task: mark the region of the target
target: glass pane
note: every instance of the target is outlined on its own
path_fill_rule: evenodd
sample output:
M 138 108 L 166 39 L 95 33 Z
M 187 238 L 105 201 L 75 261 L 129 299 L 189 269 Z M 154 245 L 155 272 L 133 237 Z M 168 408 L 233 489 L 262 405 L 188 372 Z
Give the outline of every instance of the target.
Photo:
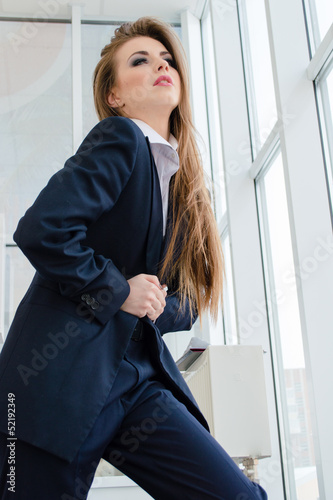
M 311 21 L 312 30 L 312 34 L 313 42 L 316 49 L 325 36 L 333 22 L 333 4 L 332 0 L 308 0 L 307 5 L 307 10 L 308 16 Z
M 234 292 L 232 270 L 232 266 L 230 246 L 230 238 L 228 233 L 226 233 L 223 238 L 222 242 L 225 261 L 225 272 L 226 274 L 224 286 L 224 300 L 223 313 L 224 327 L 225 341 L 227 345 L 235 344 L 239 343 L 237 332 L 236 313 L 235 309 Z
M 50 176 L 62 166 L 67 157 L 72 154 L 72 112 L 71 89 L 71 26 L 63 23 L 32 23 L 0 21 L 0 42 L 2 49 L 0 57 L 0 73 L 2 77 L 0 81 L 0 148 L 1 152 L 0 177 L 0 213 L 5 213 L 6 242 L 11 242 L 13 233 L 20 217 L 31 204 Z
M 277 112 L 274 89 L 274 83 L 271 62 L 270 50 L 266 19 L 265 4 L 264 0 L 241 0 L 240 4 L 241 34 L 244 58 L 249 108 L 251 135 L 253 146 L 253 155 L 255 156 L 269 135 L 277 120 Z
M 95 111 L 93 96 L 93 74 L 96 66 L 100 58 L 101 51 L 106 44 L 110 43 L 111 38 L 114 34 L 115 29 L 119 26 L 113 25 L 96 25 L 82 24 L 82 81 L 83 103 L 83 138 L 99 120 Z
M 333 21 L 333 2 L 330 0 L 315 0 L 316 11 L 317 13 L 318 26 L 321 40 L 323 39 L 331 25 Z
M 275 373 L 280 385 L 280 424 L 282 432 L 282 450 L 284 457 L 284 465 L 291 498 L 299 500 L 317 499 L 319 497 L 312 434 L 309 402 L 307 389 L 306 374 L 307 367 L 305 363 L 293 258 L 291 238 L 282 159 L 280 154 L 265 175 L 258 183 L 262 218 L 261 223 L 265 238 L 263 245 L 266 250 L 265 278 L 267 286 L 267 300 L 269 315 L 269 321 L 275 359 Z
M 214 55 L 214 48 L 212 32 L 211 14 L 208 10 L 202 22 L 202 35 L 204 60 L 207 105 L 208 109 L 208 116 L 210 143 L 210 149 L 212 169 L 213 191 L 215 206 L 215 210 L 217 221 L 220 221 L 226 210 L 225 176 L 224 175 L 220 124 L 216 74 Z

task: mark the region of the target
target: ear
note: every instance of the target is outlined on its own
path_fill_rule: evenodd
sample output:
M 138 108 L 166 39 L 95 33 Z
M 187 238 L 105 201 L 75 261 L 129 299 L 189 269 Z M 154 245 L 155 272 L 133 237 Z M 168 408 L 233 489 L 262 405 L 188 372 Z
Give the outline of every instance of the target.
M 113 91 L 112 90 L 107 99 L 107 101 L 110 106 L 110 107 L 115 108 L 121 107 L 121 103 L 119 99 L 117 99 L 117 98 Z

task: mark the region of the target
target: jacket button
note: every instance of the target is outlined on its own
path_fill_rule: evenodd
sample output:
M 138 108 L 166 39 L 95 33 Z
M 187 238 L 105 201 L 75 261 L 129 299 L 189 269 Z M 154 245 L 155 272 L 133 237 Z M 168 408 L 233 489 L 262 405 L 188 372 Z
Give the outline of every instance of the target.
M 86 300 L 87 305 L 91 306 L 95 301 L 96 300 L 91 297 L 89 295 L 88 298 Z
M 98 309 L 99 305 L 99 303 L 95 300 L 93 298 L 93 303 L 91 304 L 91 308 L 94 310 Z
M 87 302 L 88 299 L 90 299 L 90 295 L 88 294 L 82 294 L 81 296 L 81 300 L 85 302 Z

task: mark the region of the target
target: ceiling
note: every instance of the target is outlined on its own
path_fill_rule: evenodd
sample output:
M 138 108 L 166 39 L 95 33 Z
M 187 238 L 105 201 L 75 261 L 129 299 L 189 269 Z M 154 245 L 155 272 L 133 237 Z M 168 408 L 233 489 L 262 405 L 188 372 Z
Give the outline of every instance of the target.
M 64 19 L 70 19 L 71 15 L 71 11 L 70 4 L 82 4 L 82 18 L 86 20 L 109 21 L 130 21 L 146 15 L 159 17 L 168 22 L 180 23 L 180 14 L 185 10 L 189 10 L 200 19 L 206 0 L 88 0 L 73 2 L 66 0 L 2 0 L 0 4 L 0 17 L 6 17 Z

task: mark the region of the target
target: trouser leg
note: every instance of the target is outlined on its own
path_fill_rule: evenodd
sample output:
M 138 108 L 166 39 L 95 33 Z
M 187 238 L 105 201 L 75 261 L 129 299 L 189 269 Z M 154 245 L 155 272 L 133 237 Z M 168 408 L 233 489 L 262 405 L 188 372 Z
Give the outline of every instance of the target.
M 91 461 L 82 465 L 78 457 L 70 463 L 36 447 L 19 440 L 15 440 L 15 463 L 9 459 L 8 442 L 6 435 L 0 433 L 0 455 L 1 459 L 0 470 L 0 500 L 85 500 L 98 462 Z
M 131 343 L 106 404 L 74 460 L 70 463 L 23 442 L 17 441 L 16 450 L 16 492 L 8 491 L 7 476 L 9 469 L 7 443 L 7 436 L 0 434 L 0 500 L 85 500 L 100 458 L 103 457 L 134 480 L 158 500 L 217 500 L 266 500 L 267 496 L 261 487 L 249 481 L 220 446 L 206 430 L 170 392 L 152 366 L 145 343 Z
M 261 500 L 267 500 L 267 495 L 260 486 L 252 482 L 243 474 L 224 450 L 209 433 L 172 394 L 161 382 L 151 381 L 125 418 L 115 437 L 106 449 L 103 457 L 135 481 L 157 500 Z

